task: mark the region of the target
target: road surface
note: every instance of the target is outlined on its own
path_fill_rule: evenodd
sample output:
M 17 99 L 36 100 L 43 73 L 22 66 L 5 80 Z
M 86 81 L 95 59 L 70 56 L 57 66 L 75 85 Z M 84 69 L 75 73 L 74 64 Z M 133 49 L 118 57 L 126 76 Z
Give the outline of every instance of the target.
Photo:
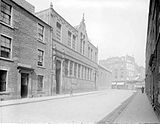
M 65 98 L 48 100 L 46 101 L 36 102 L 24 104 L 14 105 L 10 106 L 0 107 L 0 122 L 7 123 L 12 122 L 16 123 L 20 123 L 29 122 L 27 123 L 35 122 L 39 122 L 46 123 L 44 122 L 61 123 L 82 123 L 80 122 L 87 123 L 94 123 L 99 121 L 116 108 L 125 100 L 133 94 L 133 91 L 125 90 L 107 90 L 105 91 L 104 91 L 92 94 L 73 97 L 69 97 Z

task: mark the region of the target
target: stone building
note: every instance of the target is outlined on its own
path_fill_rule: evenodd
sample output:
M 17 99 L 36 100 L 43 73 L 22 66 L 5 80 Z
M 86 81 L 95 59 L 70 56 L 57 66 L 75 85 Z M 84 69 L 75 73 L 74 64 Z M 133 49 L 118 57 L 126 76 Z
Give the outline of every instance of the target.
M 97 89 L 99 90 L 106 89 L 110 89 L 112 85 L 112 75 L 111 71 L 107 70 L 106 68 L 101 66 L 102 65 L 98 65 L 98 78 Z
M 43 95 L 43 96 L 51 94 L 50 86 L 51 82 L 51 57 L 52 59 L 51 52 L 51 34 L 52 28 L 46 23 L 34 15 L 34 7 L 25 1 L 21 2 L 17 0 L 0 0 L 0 6 L 1 11 L 0 18 L 0 100 L 10 99 L 14 99 L 21 98 L 38 96 Z
M 115 57 L 109 58 L 105 60 L 101 60 L 99 61 L 100 65 L 102 65 L 108 69 L 111 70 L 112 74 L 112 87 L 115 88 L 125 89 L 124 88 L 130 89 L 134 89 L 134 85 L 137 78 L 138 80 L 138 78 L 140 74 L 137 69 L 140 67 L 135 63 L 135 61 L 134 57 L 127 55 L 125 56 L 119 57 Z
M 52 4 L 51 4 L 50 8 L 47 9 L 36 13 L 36 15 L 50 25 L 53 29 L 52 45 L 53 59 L 53 68 L 55 69 L 54 73 L 55 72 L 52 76 L 55 88 L 53 89 L 55 90 L 57 94 L 71 92 L 69 91 L 73 90 L 73 92 L 77 92 L 81 91 L 81 92 L 89 90 L 95 90 L 96 88 L 97 79 L 98 63 L 97 64 L 98 58 L 98 50 L 89 40 L 86 29 L 85 21 L 84 18 L 84 14 L 82 20 L 79 25 L 74 27 L 70 24 L 61 16 L 54 10 Z
M 37 13 L 36 14 L 34 10 L 34 6 L 30 4 L 24 0 L 0 0 L 0 6 L 1 11 L 0 20 L 0 84 L 0 100 L 12 99 L 16 99 L 30 97 L 35 97 L 74 92 L 79 92 L 95 90 L 98 79 L 97 80 L 98 68 L 98 50 L 89 40 L 86 29 L 84 17 L 78 26 L 74 27 L 71 25 L 53 9 L 52 4 L 49 9 Z
M 159 31 L 160 23 L 160 10 L 159 5 L 160 7 L 160 1 L 158 0 L 150 0 L 149 10 L 148 17 L 148 27 L 147 34 L 146 51 L 146 71 L 145 84 L 145 88 L 146 92 L 149 97 L 152 104 L 155 110 L 160 114 L 160 48 L 159 35 L 160 29 Z

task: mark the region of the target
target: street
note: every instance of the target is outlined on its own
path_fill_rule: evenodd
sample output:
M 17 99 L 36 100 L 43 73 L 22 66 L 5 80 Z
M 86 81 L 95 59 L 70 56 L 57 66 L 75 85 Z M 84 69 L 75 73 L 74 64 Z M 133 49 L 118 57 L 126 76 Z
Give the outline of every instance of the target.
M 24 104 L 13 105 L 9 106 L 5 106 L 0 108 L 0 122 L 3 123 L 7 123 L 12 122 L 16 123 L 29 122 L 39 122 L 66 123 L 94 123 L 99 121 L 116 108 L 124 101 L 128 98 L 133 94 L 133 91 L 127 90 L 108 90 L 100 92 L 99 92 L 92 94 L 77 96 L 74 97 L 74 95 L 69 97 L 58 99 L 46 100 L 48 101 L 35 102 Z

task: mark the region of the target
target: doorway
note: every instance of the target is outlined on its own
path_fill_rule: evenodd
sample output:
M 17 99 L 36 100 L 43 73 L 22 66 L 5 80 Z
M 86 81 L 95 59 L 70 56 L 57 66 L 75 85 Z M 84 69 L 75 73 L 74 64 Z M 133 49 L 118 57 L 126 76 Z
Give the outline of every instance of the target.
M 60 80 L 61 70 L 61 61 L 60 60 L 56 60 L 56 94 L 60 94 L 60 82 L 61 78 Z
M 21 98 L 26 98 L 28 95 L 28 88 L 29 74 L 27 73 L 21 73 Z

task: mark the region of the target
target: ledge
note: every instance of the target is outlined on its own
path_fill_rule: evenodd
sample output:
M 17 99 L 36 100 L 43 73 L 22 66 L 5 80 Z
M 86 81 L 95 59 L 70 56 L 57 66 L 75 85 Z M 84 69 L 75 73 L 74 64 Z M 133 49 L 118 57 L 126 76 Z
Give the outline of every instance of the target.
M 0 20 L 0 24 L 1 24 L 10 28 L 14 30 L 14 26 L 13 28 L 12 26 L 5 23 L 1 21 Z
M 14 60 L 7 58 L 0 57 L 0 60 L 9 61 L 10 62 L 14 62 Z

